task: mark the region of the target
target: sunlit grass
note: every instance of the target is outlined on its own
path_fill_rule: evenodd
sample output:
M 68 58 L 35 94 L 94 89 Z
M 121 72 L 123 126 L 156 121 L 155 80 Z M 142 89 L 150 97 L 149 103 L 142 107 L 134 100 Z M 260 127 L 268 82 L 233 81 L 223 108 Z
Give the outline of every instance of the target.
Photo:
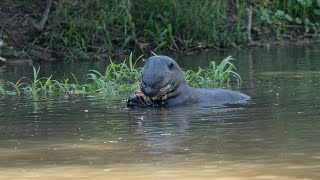
M 23 77 L 16 82 L 0 83 L 0 94 L 5 95 L 22 95 L 30 97 L 33 97 L 55 93 L 56 94 L 74 94 L 78 95 L 103 93 L 107 95 L 118 95 L 122 93 L 129 93 L 138 89 L 142 72 L 142 67 L 137 67 L 136 63 L 143 60 L 142 56 L 133 61 L 132 55 L 127 59 L 126 59 L 121 63 L 115 63 L 111 60 L 104 73 L 94 70 L 90 70 L 85 77 L 85 82 L 81 84 L 73 73 L 71 79 L 55 80 L 51 75 L 47 77 L 39 77 L 40 68 L 33 67 L 33 78 Z M 223 60 L 220 64 L 216 64 L 213 60 L 210 64 L 208 68 L 200 68 L 196 71 L 190 70 L 184 71 L 186 79 L 190 86 L 198 88 L 203 87 L 216 87 L 228 85 L 233 77 L 240 85 L 241 81 L 241 78 L 232 62 L 233 58 L 230 56 Z

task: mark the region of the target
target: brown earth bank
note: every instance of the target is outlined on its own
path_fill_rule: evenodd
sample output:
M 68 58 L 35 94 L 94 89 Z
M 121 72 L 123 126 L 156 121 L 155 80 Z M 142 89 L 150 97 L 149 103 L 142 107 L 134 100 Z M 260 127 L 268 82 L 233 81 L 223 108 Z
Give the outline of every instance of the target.
M 2 46 L 0 53 L 1 58 L 0 63 L 13 64 L 29 63 L 33 61 L 39 61 L 44 60 L 51 61 L 56 59 L 55 53 L 49 50 L 48 48 L 35 45 L 34 42 L 35 38 L 42 35 L 45 32 L 40 32 L 34 25 L 42 19 L 47 3 L 46 1 L 37 0 L 29 2 L 30 1 L 12 0 L 2 0 L 0 8 L 0 47 Z
M 59 57 L 59 53 L 47 47 L 42 47 L 35 44 L 35 38 L 46 35 L 50 29 L 50 18 L 58 1 L 46 0 L 48 1 L 40 0 L 33 0 L 35 1 L 27 0 L 22 1 L 20 0 L 2 0 L 0 8 L 0 65 L 6 64 L 13 65 L 29 63 L 29 64 L 35 61 L 56 61 Z M 252 38 L 259 40 L 244 44 L 238 45 L 239 48 L 244 47 L 248 47 L 265 46 L 276 43 L 276 44 L 289 43 L 310 43 L 319 42 L 312 36 L 296 37 L 290 36 L 290 33 L 294 33 L 299 27 L 297 28 L 290 26 L 286 32 L 284 32 L 284 38 L 279 39 L 274 34 L 263 36 L 259 36 L 259 38 Z M 193 53 L 198 52 L 204 49 L 217 48 L 215 47 L 201 46 L 187 49 L 182 53 Z M 47 9 L 52 10 L 46 15 L 45 13 Z M 52 7 L 48 7 L 48 3 L 52 3 Z M 41 28 L 41 23 L 45 26 Z

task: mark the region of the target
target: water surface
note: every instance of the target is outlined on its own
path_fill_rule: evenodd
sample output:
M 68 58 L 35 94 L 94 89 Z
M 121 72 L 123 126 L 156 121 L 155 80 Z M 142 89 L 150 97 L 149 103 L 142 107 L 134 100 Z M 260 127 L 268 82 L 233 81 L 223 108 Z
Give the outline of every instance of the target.
M 180 65 L 184 68 L 206 67 L 211 59 L 220 59 L 231 54 L 237 59 L 236 64 L 244 82 L 240 88 L 232 87 L 253 97 L 252 102 L 245 104 L 216 107 L 206 104 L 170 108 L 124 109 L 126 97 L 90 96 L 56 96 L 34 99 L 25 97 L 7 96 L 0 99 L 0 179 L 141 179 L 221 179 L 225 180 L 270 179 L 320 179 L 320 100 L 319 96 L 320 84 L 320 46 L 315 45 L 291 46 L 275 46 L 218 54 L 209 52 L 186 57 L 176 57 Z M 42 72 L 64 77 L 70 72 L 81 74 L 89 69 L 103 70 L 101 63 L 89 64 L 67 65 L 63 64 L 43 65 Z M 14 80 L 31 74 L 31 67 L 2 67 L 0 79 L 7 80 Z

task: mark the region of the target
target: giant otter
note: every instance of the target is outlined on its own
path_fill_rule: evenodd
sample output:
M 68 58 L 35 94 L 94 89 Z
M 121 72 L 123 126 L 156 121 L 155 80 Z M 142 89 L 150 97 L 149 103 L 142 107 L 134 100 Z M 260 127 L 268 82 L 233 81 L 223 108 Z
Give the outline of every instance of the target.
M 224 89 L 214 88 L 193 88 L 188 85 L 181 69 L 177 63 L 174 60 L 167 56 L 162 56 L 159 55 L 148 58 L 144 66 L 141 79 L 140 90 L 136 92 L 136 96 L 128 98 L 127 105 L 129 107 L 158 106 L 174 106 L 187 104 L 200 103 L 208 103 L 216 105 L 220 105 L 230 103 L 238 103 L 250 99 L 248 95 L 238 92 Z

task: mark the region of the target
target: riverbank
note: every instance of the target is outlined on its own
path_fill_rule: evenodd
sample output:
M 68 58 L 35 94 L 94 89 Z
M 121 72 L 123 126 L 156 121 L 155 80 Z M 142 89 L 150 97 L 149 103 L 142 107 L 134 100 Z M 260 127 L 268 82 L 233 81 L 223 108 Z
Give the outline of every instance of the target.
M 93 1 L 32 1 L 4 0 L 0 10 L 0 36 L 1 44 L 0 51 L 1 63 L 29 63 L 33 61 L 44 61 L 71 60 L 71 61 L 105 59 L 111 56 L 129 55 L 132 51 L 134 55 L 148 54 L 152 51 L 158 53 L 162 52 L 171 53 L 187 53 L 200 51 L 204 49 L 219 49 L 248 47 L 270 43 L 306 41 L 313 42 L 319 39 L 319 32 L 320 4 L 312 1 L 276 1 L 272 2 L 266 1 L 252 1 L 240 2 L 231 0 L 227 1 L 218 0 L 213 2 L 203 1 L 181 1 L 173 0 L 160 2 L 155 0 L 147 1 L 143 0 L 135 1 L 128 0 L 106 1 L 97 0 Z

